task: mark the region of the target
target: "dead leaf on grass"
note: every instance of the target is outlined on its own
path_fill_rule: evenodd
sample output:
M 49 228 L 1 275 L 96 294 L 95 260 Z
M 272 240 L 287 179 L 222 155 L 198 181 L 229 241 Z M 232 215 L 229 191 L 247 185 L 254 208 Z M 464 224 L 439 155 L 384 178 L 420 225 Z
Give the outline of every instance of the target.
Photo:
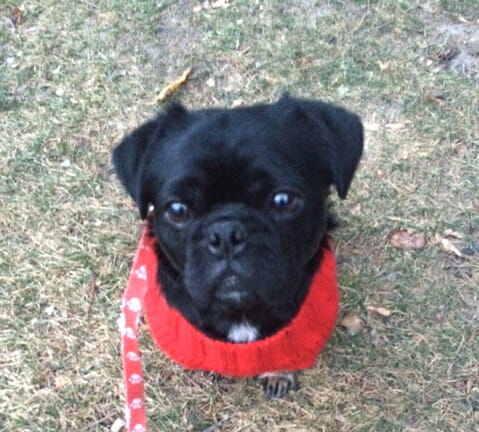
M 422 97 L 423 101 L 426 102 L 433 102 L 439 104 L 443 104 L 447 99 L 447 95 L 443 91 L 436 89 L 435 90 L 431 90 L 424 93 Z
M 436 239 L 444 251 L 462 258 L 465 256 L 449 238 L 442 237 L 441 235 L 437 234 L 436 235 Z
M 162 89 L 158 95 L 156 99 L 156 103 L 160 104 L 166 102 L 175 93 L 181 88 L 181 86 L 185 84 L 189 77 L 193 68 L 189 67 L 182 74 L 179 78 L 173 81 Z
M 24 22 L 24 12 L 18 7 L 12 7 L 11 10 L 11 16 L 12 22 L 15 27 L 17 27 Z
M 368 305 L 367 310 L 375 314 L 379 315 L 383 317 L 388 317 L 390 316 L 392 312 L 388 309 L 380 306 L 369 306 Z
M 443 234 L 444 237 L 446 237 L 458 239 L 463 239 L 464 237 L 463 235 L 451 229 L 446 229 Z
M 342 319 L 339 324 L 341 326 L 345 328 L 349 334 L 353 336 L 357 334 L 363 327 L 363 322 L 356 313 L 352 312 L 348 312 Z
M 398 249 L 405 250 L 416 250 L 424 248 L 427 242 L 425 236 L 422 234 L 410 232 L 411 231 L 400 229 L 396 229 L 391 231 L 389 235 L 390 242 L 392 246 Z

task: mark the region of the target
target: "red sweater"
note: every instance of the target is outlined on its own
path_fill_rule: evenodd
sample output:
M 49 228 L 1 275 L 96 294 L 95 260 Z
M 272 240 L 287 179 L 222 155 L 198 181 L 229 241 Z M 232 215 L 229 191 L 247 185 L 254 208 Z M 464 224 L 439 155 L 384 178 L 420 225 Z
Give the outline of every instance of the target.
M 196 329 L 175 309 L 168 306 L 156 278 L 158 264 L 154 250 L 154 237 L 143 236 L 147 245 L 144 259 L 139 264 L 146 263 L 147 279 L 148 283 L 145 301 L 145 316 L 150 328 L 150 332 L 158 347 L 172 359 L 188 369 L 198 369 L 215 372 L 224 375 L 237 377 L 254 376 L 262 373 L 282 370 L 291 371 L 312 367 L 318 355 L 330 336 L 336 323 L 339 298 L 337 286 L 334 254 L 330 244 L 324 249 L 322 261 L 313 278 L 307 296 L 297 315 L 288 325 L 269 337 L 258 341 L 247 343 L 230 343 L 211 339 Z
M 121 334 L 121 346 L 125 385 L 125 415 L 128 431 L 146 431 L 146 416 L 144 404 L 144 381 L 138 343 L 138 325 L 143 309 L 150 328 L 151 334 L 156 343 L 168 356 L 188 369 L 199 369 L 237 377 L 258 375 L 262 373 L 284 370 L 291 371 L 311 367 L 334 328 L 338 307 L 338 292 L 336 282 L 334 255 L 329 244 L 323 252 L 323 259 L 313 278 L 309 291 L 297 315 L 290 324 L 268 338 L 251 343 L 237 344 L 213 340 L 198 331 L 175 310 L 168 306 L 157 282 L 157 257 L 155 253 L 155 241 L 145 225 L 122 302 L 122 312 L 118 322 Z

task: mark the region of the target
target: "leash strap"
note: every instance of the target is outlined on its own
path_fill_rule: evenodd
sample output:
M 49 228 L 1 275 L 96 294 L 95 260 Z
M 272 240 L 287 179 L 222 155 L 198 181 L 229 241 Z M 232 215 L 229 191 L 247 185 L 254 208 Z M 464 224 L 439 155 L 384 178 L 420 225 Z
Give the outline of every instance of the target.
M 121 338 L 121 352 L 124 375 L 125 407 L 125 419 L 128 432 L 146 432 L 145 393 L 141 359 L 138 344 L 138 327 L 143 310 L 144 300 L 147 291 L 148 283 L 147 269 L 154 254 L 149 252 L 153 245 L 148 243 L 148 230 L 146 225 L 143 230 L 140 242 L 129 277 L 127 286 L 122 300 L 120 317 L 118 322 Z

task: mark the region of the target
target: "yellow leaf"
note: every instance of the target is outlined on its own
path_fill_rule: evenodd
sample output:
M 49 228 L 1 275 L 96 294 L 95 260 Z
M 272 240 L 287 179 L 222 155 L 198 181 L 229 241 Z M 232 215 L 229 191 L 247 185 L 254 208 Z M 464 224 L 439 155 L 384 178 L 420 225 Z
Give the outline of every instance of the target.
M 159 103 L 163 103 L 170 99 L 173 94 L 178 91 L 181 86 L 188 80 L 190 73 L 191 75 L 192 68 L 190 67 L 184 71 L 180 77 L 169 84 L 162 89 L 157 97 L 156 102 Z

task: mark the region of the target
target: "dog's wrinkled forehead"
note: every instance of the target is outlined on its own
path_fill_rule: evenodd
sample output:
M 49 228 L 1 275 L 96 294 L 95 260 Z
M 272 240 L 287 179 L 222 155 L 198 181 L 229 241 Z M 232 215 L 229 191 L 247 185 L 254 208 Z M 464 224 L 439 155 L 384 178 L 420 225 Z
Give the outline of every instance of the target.
M 251 197 L 259 197 L 283 183 L 291 187 L 300 189 L 304 187 L 305 179 L 314 168 L 314 160 L 296 156 L 301 153 L 301 142 L 294 144 L 294 135 L 277 126 L 266 115 L 246 116 L 236 116 L 227 112 L 199 120 L 184 133 L 174 138 L 157 149 L 157 158 L 158 162 L 156 174 L 161 177 L 161 195 L 176 195 L 192 199 L 200 193 L 204 194 L 203 200 L 213 196 L 219 201 L 243 201 Z

